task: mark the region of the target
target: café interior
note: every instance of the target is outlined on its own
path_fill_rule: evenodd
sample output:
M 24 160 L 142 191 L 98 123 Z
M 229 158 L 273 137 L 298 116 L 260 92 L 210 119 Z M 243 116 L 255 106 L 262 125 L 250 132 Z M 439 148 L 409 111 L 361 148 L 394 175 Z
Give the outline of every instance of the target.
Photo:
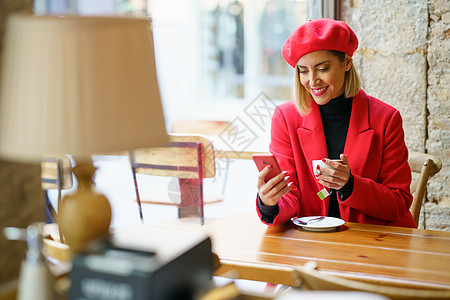
M 291 99 L 294 71 L 283 59 L 279 51 L 291 31 L 308 20 L 322 18 L 343 20 L 352 25 L 357 35 L 364 35 L 365 18 L 378 9 L 382 15 L 388 11 L 383 1 L 333 0 L 170 0 L 11 0 L 1 1 L 0 150 L 0 300 L 13 299 L 170 299 L 282 299 L 450 299 L 450 214 L 445 205 L 448 200 L 448 155 L 443 149 L 448 146 L 448 120 L 440 122 L 430 103 L 396 102 L 408 127 L 419 126 L 419 137 L 411 137 L 414 128 L 405 128 L 412 179 L 411 190 L 413 200 L 410 211 L 419 228 L 411 228 L 355 223 L 324 216 L 296 218 L 284 224 L 268 226 L 258 218 L 256 202 L 258 170 L 253 156 L 269 154 L 271 120 L 277 106 Z M 414 45 L 421 28 L 435 22 L 450 26 L 450 5 L 446 2 L 399 1 L 399 9 L 409 7 L 419 15 L 426 8 L 428 19 L 411 22 L 416 36 L 404 35 Z M 382 50 L 363 37 L 354 62 L 369 65 Z M 438 219 L 442 227 L 434 227 L 431 203 L 443 211 Z M 362 84 L 377 92 L 378 85 L 367 80 L 362 66 Z M 437 147 L 432 139 L 442 122 L 442 142 Z M 444 61 L 448 65 L 448 29 L 443 39 Z M 417 45 L 417 51 L 405 50 L 408 58 L 426 53 Z M 434 63 L 423 62 L 425 72 L 433 69 Z

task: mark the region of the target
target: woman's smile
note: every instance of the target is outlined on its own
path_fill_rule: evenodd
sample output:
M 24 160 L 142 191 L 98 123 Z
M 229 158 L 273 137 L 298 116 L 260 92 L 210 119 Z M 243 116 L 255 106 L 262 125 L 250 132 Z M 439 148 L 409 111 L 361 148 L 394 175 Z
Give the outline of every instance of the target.
M 311 89 L 312 93 L 316 96 L 320 96 L 324 94 L 327 91 L 328 87 L 327 85 L 326 87 L 318 88 L 312 88 L 311 86 Z

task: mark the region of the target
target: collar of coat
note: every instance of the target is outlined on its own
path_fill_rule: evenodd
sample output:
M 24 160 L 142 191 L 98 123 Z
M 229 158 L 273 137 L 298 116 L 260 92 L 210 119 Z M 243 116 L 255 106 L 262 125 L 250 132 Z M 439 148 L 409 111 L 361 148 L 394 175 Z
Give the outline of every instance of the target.
M 369 121 L 369 111 L 368 98 L 364 91 L 360 90 L 353 98 L 353 103 L 348 132 L 344 149 L 344 153 L 348 156 L 349 163 L 353 174 L 362 174 L 366 164 L 374 133 L 374 130 L 370 128 Z M 328 157 L 324 132 L 319 107 L 313 100 L 311 104 L 312 108 L 308 115 L 303 117 L 303 122 L 301 126 L 298 130 L 298 135 L 306 160 L 310 162 L 313 160 Z

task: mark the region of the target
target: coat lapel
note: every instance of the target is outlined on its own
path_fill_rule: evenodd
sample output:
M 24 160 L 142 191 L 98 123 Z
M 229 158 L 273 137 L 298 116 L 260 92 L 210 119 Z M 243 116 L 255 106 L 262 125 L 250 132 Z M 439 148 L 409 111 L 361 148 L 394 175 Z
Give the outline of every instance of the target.
M 369 122 L 369 112 L 367 95 L 362 89 L 358 94 L 354 96 L 350 121 L 344 151 L 348 158 L 351 169 L 355 174 L 362 174 L 366 165 L 374 133 L 373 129 L 370 129 Z M 312 168 L 312 160 L 321 159 L 328 156 L 325 137 L 320 112 L 319 107 L 313 100 L 311 103 L 312 109 L 310 113 L 303 117 L 303 124 L 298 130 L 298 136 L 307 163 L 312 176 L 314 176 Z M 320 189 L 321 187 L 318 183 Z
M 353 99 L 352 110 L 348 132 L 344 149 L 344 152 L 348 157 L 350 167 L 353 173 L 361 175 L 363 172 L 366 165 L 374 133 L 374 130 L 369 128 L 369 115 L 368 100 L 367 96 L 363 90 L 360 90 L 358 94 Z
M 325 137 L 321 118 L 320 113 L 319 107 L 313 100 L 311 103 L 312 109 L 307 115 L 303 117 L 303 122 L 302 126 L 297 131 L 302 150 L 311 174 L 311 176 L 315 176 L 312 169 L 312 160 L 319 160 L 328 156 Z M 316 182 L 319 191 L 322 187 L 322 186 Z

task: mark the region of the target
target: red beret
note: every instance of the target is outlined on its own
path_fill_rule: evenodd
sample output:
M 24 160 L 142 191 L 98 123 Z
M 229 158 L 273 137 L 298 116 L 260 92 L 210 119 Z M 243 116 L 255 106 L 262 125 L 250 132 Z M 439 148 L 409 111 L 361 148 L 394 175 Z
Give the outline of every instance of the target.
M 321 19 L 311 20 L 305 23 L 293 31 L 282 47 L 282 55 L 289 65 L 295 68 L 297 61 L 304 55 L 311 52 L 322 50 L 334 50 L 342 52 L 352 56 L 358 45 L 357 37 L 350 27 L 345 23 L 346 22 L 323 18 Z

